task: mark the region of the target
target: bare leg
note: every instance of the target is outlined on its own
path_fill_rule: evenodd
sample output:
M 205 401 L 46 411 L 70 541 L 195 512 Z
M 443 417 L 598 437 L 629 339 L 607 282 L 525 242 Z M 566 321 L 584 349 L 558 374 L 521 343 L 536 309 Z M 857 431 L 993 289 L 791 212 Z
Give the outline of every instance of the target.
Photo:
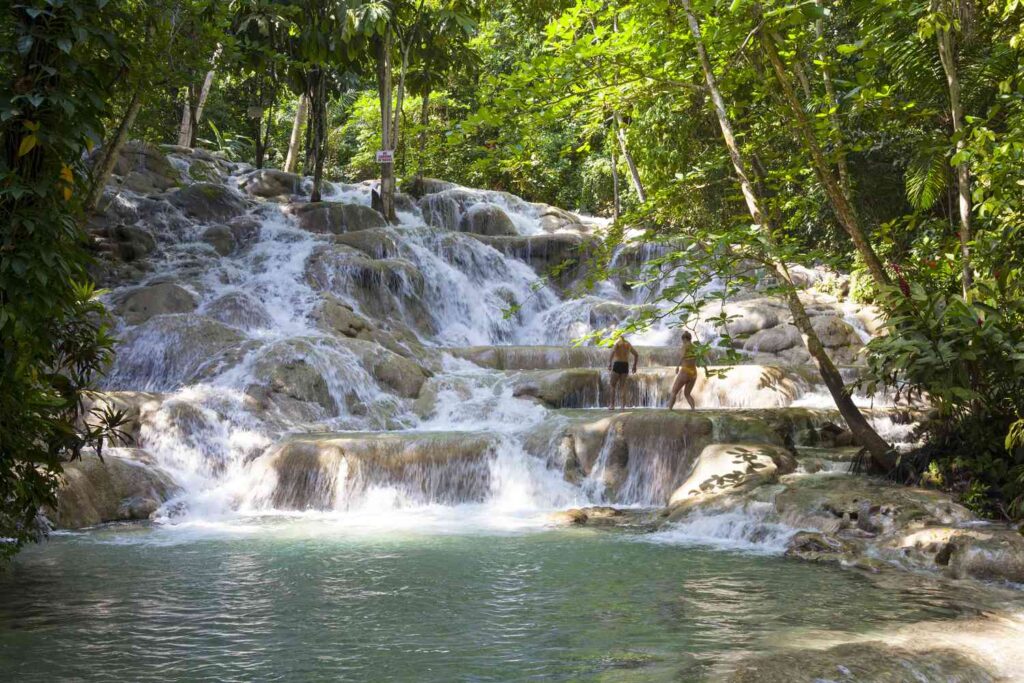
M 691 376 L 688 380 L 685 385 L 684 396 L 690 406 L 691 410 L 695 410 L 695 402 L 691 394 L 691 392 L 696 382 L 696 376 Z
M 609 409 L 614 411 L 619 378 L 618 373 L 612 372 L 610 379 L 610 394 Z
M 670 397 L 667 408 L 674 411 L 679 392 L 682 390 L 683 386 L 680 375 L 677 374 L 672 387 Z

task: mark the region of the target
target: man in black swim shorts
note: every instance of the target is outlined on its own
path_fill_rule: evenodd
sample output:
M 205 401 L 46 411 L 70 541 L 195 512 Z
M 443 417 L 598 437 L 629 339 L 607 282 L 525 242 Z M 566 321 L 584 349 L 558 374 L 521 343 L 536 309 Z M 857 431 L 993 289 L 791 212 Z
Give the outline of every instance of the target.
M 611 390 L 609 408 L 614 410 L 617 395 L 620 399 L 621 404 L 620 409 L 624 409 L 625 399 L 625 388 L 621 386 L 630 372 L 629 358 L 631 354 L 633 358 L 632 371 L 635 375 L 637 369 L 638 353 L 624 336 L 619 336 L 612 348 L 608 368 L 611 373 L 610 384 Z

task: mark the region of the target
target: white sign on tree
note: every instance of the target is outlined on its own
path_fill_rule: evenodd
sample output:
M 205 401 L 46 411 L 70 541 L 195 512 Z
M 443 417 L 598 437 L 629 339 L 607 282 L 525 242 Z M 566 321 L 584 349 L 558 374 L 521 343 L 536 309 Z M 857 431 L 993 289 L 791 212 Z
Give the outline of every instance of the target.
M 394 154 L 393 150 L 378 150 L 376 153 L 376 161 L 381 164 L 390 163 L 394 163 Z

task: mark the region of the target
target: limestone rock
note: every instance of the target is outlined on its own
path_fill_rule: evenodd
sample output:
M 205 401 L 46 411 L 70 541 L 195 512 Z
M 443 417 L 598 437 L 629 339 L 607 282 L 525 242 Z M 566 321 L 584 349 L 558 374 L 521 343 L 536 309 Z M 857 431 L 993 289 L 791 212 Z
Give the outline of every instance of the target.
M 176 388 L 185 382 L 194 381 L 217 369 L 235 363 L 244 349 L 243 338 L 239 331 L 218 321 L 192 313 L 164 315 L 153 317 L 128 331 L 116 349 L 118 360 L 105 380 L 107 386 L 134 386 L 144 390 L 162 391 Z
M 424 196 L 456 188 L 459 186 L 454 183 L 422 176 L 413 178 L 401 184 L 402 191 L 416 198 L 420 198 Z
M 860 337 L 849 323 L 836 315 L 824 315 L 811 318 L 811 324 L 825 348 L 832 348 L 844 346 L 861 346 Z
M 262 303 L 249 294 L 241 291 L 226 293 L 205 306 L 202 314 L 217 321 L 245 330 L 271 328 L 273 321 Z
M 1006 581 L 1020 584 L 1024 583 L 1024 537 L 1017 530 L 993 527 L 980 527 L 960 529 L 953 534 L 943 552 L 948 554 L 948 563 L 949 573 L 956 578 L 972 578 L 984 580 Z
M 275 169 L 258 169 L 247 174 L 240 179 L 239 186 L 244 192 L 254 196 L 266 198 L 274 198 L 302 194 L 303 178 L 299 175 Z
M 106 449 L 102 461 L 93 453 L 83 454 L 82 459 L 64 464 L 63 485 L 58 493 L 58 505 L 56 510 L 47 511 L 48 516 L 59 528 L 79 528 L 107 522 L 148 518 L 160 505 L 176 492 L 177 487 L 168 475 L 143 462 L 145 453 L 131 449 Z
M 209 183 L 195 183 L 171 193 L 168 197 L 169 202 L 180 209 L 184 214 L 198 221 L 216 221 L 223 222 L 240 216 L 246 212 L 247 206 L 245 200 L 235 194 L 224 185 Z
M 124 416 L 125 422 L 119 429 L 125 439 L 115 439 L 110 445 L 131 447 L 138 446 L 143 423 L 161 406 L 163 397 L 156 393 L 128 391 L 113 391 L 93 394 L 85 398 L 83 404 L 83 411 L 80 417 L 81 424 L 90 427 L 100 426 L 103 422 L 104 414 L 109 413 L 113 414 L 120 413 Z
M 577 508 L 567 510 L 560 511 L 550 514 L 548 518 L 553 524 L 561 526 L 574 526 L 585 525 L 589 519 L 587 513 L 582 510 Z
M 150 144 L 138 141 L 129 141 L 121 147 L 114 167 L 113 174 L 120 177 L 120 187 L 142 194 L 156 194 L 181 185 L 182 181 L 180 173 L 168 160 L 164 153 Z
M 501 208 L 492 204 L 479 203 L 472 206 L 461 218 L 459 225 L 459 231 L 488 236 L 513 236 L 518 234 L 515 224 Z
M 782 325 L 762 330 L 755 333 L 747 339 L 744 345 L 744 349 L 751 352 L 778 353 L 803 344 L 802 338 L 796 327 L 791 325 Z
M 254 217 L 247 215 L 230 220 L 227 224 L 239 248 L 245 248 L 257 240 L 262 229 L 262 224 Z
M 115 305 L 118 313 L 128 323 L 134 325 L 144 322 L 155 316 L 179 313 L 185 313 L 195 310 L 197 304 L 195 296 L 181 286 L 169 282 L 145 286 L 131 290 L 117 300 Z
M 589 254 L 589 250 L 595 243 L 594 239 L 574 233 L 556 233 L 558 234 L 497 236 L 473 235 L 478 239 L 508 256 L 524 261 L 540 273 L 544 273 L 556 267 L 565 272 L 560 278 L 563 282 L 570 280 L 576 273 L 578 264 Z
M 554 233 L 567 230 L 576 231 L 584 231 L 585 227 L 576 216 L 560 208 L 544 204 L 534 204 L 538 212 L 538 219 L 543 230 L 549 233 Z
M 214 225 L 206 229 L 201 235 L 200 239 L 214 248 L 217 253 L 222 256 L 227 256 L 234 252 L 237 246 L 233 231 L 227 225 Z
M 419 200 L 419 207 L 426 224 L 434 227 L 454 231 L 459 229 L 461 214 L 461 207 L 458 201 L 447 192 L 440 192 L 425 195 Z
M 288 204 L 285 208 L 286 212 L 294 216 L 298 222 L 300 228 L 309 232 L 319 234 L 337 234 L 384 227 L 388 224 L 381 214 L 369 207 L 359 204 L 348 204 L 328 202 Z
M 393 232 L 386 228 L 372 228 L 364 230 L 338 235 L 335 239 L 336 243 L 346 245 L 359 250 L 374 259 L 385 259 L 399 256 L 399 248 Z
M 359 506 L 367 490 L 374 487 L 399 491 L 405 500 L 420 504 L 452 504 L 483 501 L 490 492 L 489 459 L 495 448 L 494 438 L 478 433 L 434 433 L 376 434 L 329 434 L 291 438 L 254 462 L 253 467 L 262 472 L 264 481 L 254 491 L 271 491 L 261 502 L 277 509 L 342 509 Z
M 747 491 L 763 484 L 776 481 L 781 474 L 786 474 L 796 469 L 796 461 L 792 454 L 784 448 L 763 444 L 722 443 L 708 445 L 702 450 L 686 480 L 672 494 L 669 500 L 671 506 L 688 500 Z
M 320 405 L 329 416 L 337 413 L 338 407 L 323 376 L 303 359 L 291 359 L 272 366 L 269 377 L 269 387 L 270 391 L 282 394 L 291 398 Z
M 155 239 L 148 231 L 138 226 L 126 225 L 116 225 L 109 230 L 109 234 L 116 245 L 114 252 L 119 259 L 130 262 L 144 258 L 155 252 L 157 247 Z
M 804 649 L 750 658 L 742 661 L 735 671 L 723 680 L 729 683 L 820 683 L 826 681 L 840 683 L 920 683 L 927 681 L 950 683 L 994 683 L 997 679 L 981 666 L 956 651 L 944 649 L 909 650 L 873 641 L 838 645 L 824 650 Z
M 826 475 L 804 476 L 784 482 L 787 487 L 776 496 L 775 503 L 778 513 L 798 527 L 812 528 L 831 533 L 844 527 L 844 519 L 867 533 L 885 533 L 914 526 L 960 523 L 974 518 L 970 512 L 941 492 L 898 485 L 865 477 Z

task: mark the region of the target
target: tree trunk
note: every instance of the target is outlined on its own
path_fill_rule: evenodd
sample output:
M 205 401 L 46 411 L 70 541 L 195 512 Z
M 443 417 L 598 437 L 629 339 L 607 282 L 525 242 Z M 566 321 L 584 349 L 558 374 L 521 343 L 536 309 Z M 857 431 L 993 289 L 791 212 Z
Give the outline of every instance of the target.
M 628 149 L 625 129 L 620 115 L 617 111 L 613 114 L 616 128 L 616 134 L 622 153 L 630 173 L 634 189 L 641 204 L 646 201 L 646 194 L 638 170 Z
M 762 30 L 761 35 L 762 47 L 772 66 L 784 98 L 795 120 L 797 130 L 810 154 L 815 173 L 824 188 L 837 218 L 850 237 L 869 270 L 877 286 L 881 288 L 890 285 L 890 280 L 881 262 L 863 231 L 852 204 L 833 175 L 818 141 L 813 127 L 797 96 L 792 83 L 783 65 L 770 35 Z
M 312 130 L 311 162 L 313 178 L 313 186 L 310 201 L 315 202 L 321 201 L 321 190 L 324 161 L 326 154 L 326 99 L 325 80 L 323 72 L 318 66 L 311 71 L 310 78 L 311 87 L 310 92 L 311 126 Z
M 186 148 L 191 137 L 191 109 L 192 89 L 190 86 L 187 90 L 186 99 L 182 107 L 182 113 L 177 140 L 177 145 Z
M 966 144 L 964 130 L 964 117 L 953 36 L 949 30 L 937 29 L 936 33 L 939 55 L 946 77 L 952 122 L 956 141 L 956 152 L 961 154 Z M 970 169 L 967 160 L 962 160 L 957 163 L 958 199 L 960 220 L 959 237 L 962 261 L 962 286 L 963 294 L 966 300 L 973 281 L 969 244 L 971 237 L 971 213 L 972 209 Z M 938 3 L 934 2 L 933 11 L 938 11 Z
M 300 144 L 302 140 L 302 127 L 307 116 L 308 103 L 308 99 L 305 93 L 302 93 L 298 100 L 286 158 L 283 170 L 290 173 L 294 173 L 297 169 L 300 150 Z
M 621 211 L 619 182 L 618 165 L 618 160 L 616 146 L 614 143 L 610 145 L 611 169 L 613 188 L 613 218 L 616 223 L 619 219 Z
M 784 284 L 788 305 L 795 325 L 798 329 L 811 356 L 839 411 L 858 443 L 869 452 L 874 463 L 884 471 L 892 471 L 898 463 L 895 453 L 877 433 L 853 402 L 846 389 L 840 373 L 825 351 L 812 325 L 785 264 L 773 253 L 775 249 L 773 229 L 761 209 L 759 200 L 746 170 L 745 162 L 735 138 L 724 101 L 720 92 L 703 42 L 699 23 L 692 9 L 690 0 L 682 0 L 701 65 L 726 147 L 749 212 L 754 223 L 759 226 L 771 250 L 764 255 L 766 262 L 772 266 Z
M 392 113 L 392 76 L 391 51 L 391 33 L 389 28 L 383 36 L 376 41 L 376 52 L 378 90 L 381 112 L 381 150 L 394 151 L 392 135 L 393 126 Z M 380 207 L 385 219 L 393 223 L 397 221 L 394 196 L 396 187 L 393 162 L 381 163 Z
M 417 171 L 416 175 L 419 180 L 423 177 L 423 170 L 426 152 L 428 134 L 429 106 L 430 90 L 428 89 L 424 94 L 422 100 L 420 121 L 421 129 L 418 142 L 417 161 Z
M 141 90 L 137 89 L 133 92 L 126 110 L 111 140 L 105 145 L 95 168 L 91 187 L 85 203 L 86 211 L 95 211 L 98 207 L 104 192 L 106 184 L 111 175 L 116 164 L 119 152 L 127 140 L 131 128 L 142 106 Z
M 835 161 L 841 189 L 847 197 L 852 199 L 852 184 L 850 179 L 842 133 L 842 128 L 838 113 L 839 102 L 824 46 L 824 20 L 820 18 L 815 21 L 816 36 L 822 45 L 818 53 L 818 59 L 821 64 L 821 73 L 826 95 L 826 101 L 829 108 L 829 118 L 836 140 L 837 148 L 835 156 Z M 816 0 L 816 5 L 824 11 L 824 5 L 823 0 Z
M 206 74 L 201 87 L 197 93 L 193 86 L 189 86 L 189 95 L 184 107 L 178 136 L 178 145 L 185 147 L 194 147 L 198 133 L 198 125 L 201 121 L 203 110 L 211 88 L 216 71 L 212 67 Z M 218 45 L 211 59 L 211 65 L 215 64 L 221 53 L 223 47 Z
M 191 120 L 189 135 L 189 147 L 195 147 L 197 137 L 200 123 L 205 105 L 212 87 L 215 71 L 212 69 L 207 72 L 197 100 L 194 115 Z M 220 53 L 221 48 L 218 46 L 213 58 L 211 62 L 215 62 Z

